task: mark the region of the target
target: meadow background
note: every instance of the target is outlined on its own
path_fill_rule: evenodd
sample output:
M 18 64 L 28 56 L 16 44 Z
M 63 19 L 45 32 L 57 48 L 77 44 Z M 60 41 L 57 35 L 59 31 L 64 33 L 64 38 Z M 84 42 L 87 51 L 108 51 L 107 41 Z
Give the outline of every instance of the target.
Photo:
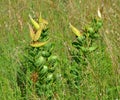
M 66 83 L 66 78 L 62 77 L 56 86 L 56 90 L 57 92 L 54 98 L 56 100 L 120 100 L 120 33 L 119 29 L 120 25 L 120 0 L 0 0 L 0 96 L 1 100 L 22 100 L 21 95 L 20 89 L 17 84 L 17 72 L 21 64 L 20 59 L 20 54 L 22 57 L 22 51 L 29 42 L 30 41 L 28 24 L 26 23 L 30 22 L 28 15 L 30 14 L 34 17 L 39 16 L 41 11 L 43 18 L 47 19 L 49 23 L 49 29 L 50 33 L 49 33 L 51 40 L 55 43 L 55 47 L 53 52 L 59 57 L 60 63 L 57 69 L 58 73 L 62 76 L 67 72 L 70 62 L 69 61 L 70 56 L 68 51 L 70 47 L 72 47 L 71 43 L 75 40 L 75 36 L 69 28 L 69 21 L 80 30 L 87 24 L 91 22 L 91 18 L 97 16 L 97 7 L 103 7 L 102 15 L 103 19 L 103 26 L 100 30 L 100 36 L 102 37 L 102 41 L 98 44 L 100 49 L 98 53 L 93 53 L 89 59 L 89 64 L 87 68 L 82 72 L 83 75 L 81 87 L 82 92 L 75 92 L 73 87 L 71 91 Z M 47 100 L 44 96 L 41 100 Z M 104 52 L 100 52 L 104 49 Z

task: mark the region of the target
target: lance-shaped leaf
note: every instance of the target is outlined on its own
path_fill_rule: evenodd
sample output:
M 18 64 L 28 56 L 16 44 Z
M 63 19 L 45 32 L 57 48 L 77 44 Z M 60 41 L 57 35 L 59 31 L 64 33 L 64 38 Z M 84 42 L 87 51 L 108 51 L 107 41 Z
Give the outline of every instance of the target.
M 98 15 L 99 16 L 97 17 L 102 18 L 101 12 L 99 7 L 98 9 L 98 13 L 97 11 Z
M 70 22 L 69 24 L 71 29 L 74 34 L 79 37 L 82 36 L 82 32 L 81 34 L 80 31 L 72 25 L 71 24 Z
M 39 19 L 39 25 L 41 23 L 47 25 L 48 25 L 48 21 L 42 18 L 41 13 Z
M 39 21 L 39 25 L 42 27 L 44 28 L 42 29 L 46 29 L 46 25 L 48 25 L 48 21 L 42 18 L 40 13 Z
M 35 34 L 33 30 L 33 29 L 29 23 L 28 26 L 29 24 L 30 36 L 32 40 L 33 42 L 34 40 Z
M 34 37 L 34 41 L 36 41 L 40 38 L 42 31 L 42 29 L 44 28 L 40 27 L 37 32 L 36 32 Z
M 29 15 L 30 20 L 33 25 L 34 26 L 36 30 L 38 30 L 40 26 L 39 27 L 39 23 L 38 23 Z
M 30 46 L 35 47 L 39 47 L 43 46 L 49 42 L 47 41 L 45 42 L 34 42 L 30 44 Z

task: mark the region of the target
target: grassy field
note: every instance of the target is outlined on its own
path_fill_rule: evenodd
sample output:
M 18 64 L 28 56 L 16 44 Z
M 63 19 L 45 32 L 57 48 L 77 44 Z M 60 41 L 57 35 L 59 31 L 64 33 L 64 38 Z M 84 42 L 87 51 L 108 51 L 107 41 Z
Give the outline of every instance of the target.
M 119 30 L 120 24 L 120 0 L 1 0 L 0 3 L 0 46 L 0 99 L 3 100 L 50 100 L 108 100 L 120 100 L 120 34 Z M 34 94 L 28 92 L 30 87 L 27 87 L 27 93 L 23 97 L 19 86 L 18 85 L 17 75 L 21 65 L 21 59 L 23 56 L 23 51 L 25 47 L 29 44 L 30 38 L 29 34 L 28 21 L 30 24 L 29 14 L 35 18 L 39 16 L 41 11 L 43 17 L 48 21 L 49 25 L 48 24 L 49 30 L 49 36 L 51 40 L 55 45 L 53 52 L 59 59 L 59 63 L 56 68 L 56 75 L 59 76 L 57 80 L 53 85 L 53 87 L 49 88 L 47 92 L 44 93 L 39 97 Z M 77 81 L 78 85 L 75 84 L 75 78 L 71 75 L 70 71 L 72 67 L 71 64 L 71 56 L 69 53 L 69 49 L 73 48 L 72 43 L 76 38 L 72 32 L 69 27 L 69 23 L 71 23 L 81 31 L 87 23 L 88 25 L 91 21 L 91 19 L 97 16 L 97 11 L 98 7 L 103 8 L 102 14 L 103 22 L 103 26 L 100 30 L 100 39 L 96 41 L 98 48 L 95 52 L 91 53 L 87 56 L 87 66 L 77 66 L 80 67 Z M 38 91 L 42 93 L 44 91 L 40 90 Z M 50 93 L 52 95 L 46 95 Z

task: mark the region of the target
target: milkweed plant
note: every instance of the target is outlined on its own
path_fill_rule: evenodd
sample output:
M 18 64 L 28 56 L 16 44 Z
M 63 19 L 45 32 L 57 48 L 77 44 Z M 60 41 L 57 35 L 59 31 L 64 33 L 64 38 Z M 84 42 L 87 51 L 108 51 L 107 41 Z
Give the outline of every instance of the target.
M 55 74 L 54 74 L 56 67 L 58 63 L 58 57 L 52 54 L 52 52 L 54 48 L 54 44 L 50 41 L 48 33 L 49 33 L 48 28 L 48 21 L 44 19 L 43 19 L 41 15 L 40 16 L 37 21 L 34 19 L 29 15 L 30 21 L 32 23 L 28 24 L 30 33 L 30 36 L 31 40 L 29 44 L 25 49 L 24 60 L 22 61 L 22 65 L 21 72 L 24 74 L 19 74 L 19 78 L 18 82 L 20 85 L 21 92 L 23 97 L 27 98 L 27 100 L 34 99 L 34 100 L 37 98 L 42 97 L 51 98 L 54 91 L 53 90 L 53 85 L 55 81 Z
M 96 51 L 98 47 L 99 48 L 96 41 L 100 38 L 99 30 L 102 26 L 103 25 L 103 21 L 102 19 L 100 10 L 98 10 L 98 17 L 92 19 L 91 23 L 90 23 L 84 27 L 82 32 L 80 31 L 74 26 L 70 23 L 69 22 L 69 26 L 72 32 L 75 34 L 76 38 L 72 43 L 72 48 L 70 48 L 69 53 L 70 51 L 71 59 L 71 65 L 69 69 L 69 76 L 67 77 L 68 81 L 66 82 L 71 86 L 68 88 L 72 88 L 73 91 L 73 89 L 72 87 L 77 88 L 75 89 L 81 91 L 80 88 L 80 84 L 82 84 L 81 82 L 83 75 L 82 75 L 84 71 L 84 70 L 88 69 L 86 68 L 88 65 L 88 60 L 87 62 L 88 55 L 89 55 L 95 51 Z M 68 78 L 69 77 L 71 78 Z

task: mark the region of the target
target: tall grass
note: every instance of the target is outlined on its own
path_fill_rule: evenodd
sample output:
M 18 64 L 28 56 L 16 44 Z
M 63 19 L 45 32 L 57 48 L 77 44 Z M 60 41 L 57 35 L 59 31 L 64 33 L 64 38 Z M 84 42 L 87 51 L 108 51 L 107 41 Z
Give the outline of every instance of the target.
M 30 14 L 35 17 L 39 15 L 40 11 L 42 13 L 43 17 L 47 19 L 49 23 L 50 36 L 55 45 L 54 51 L 57 56 L 59 56 L 60 63 L 57 67 L 57 72 L 60 77 L 58 81 L 56 82 L 54 90 L 56 91 L 54 94 L 54 99 L 63 99 L 68 100 L 66 99 L 75 100 L 79 99 L 82 100 L 119 100 L 120 90 L 120 53 L 119 55 L 120 49 L 120 36 L 119 32 L 120 20 L 120 0 L 108 0 L 104 1 L 98 0 L 89 0 L 91 1 L 85 0 L 18 0 L 1 0 L 0 3 L 1 4 L 0 9 L 0 41 L 0 96 L 1 100 L 22 100 L 20 88 L 17 83 L 17 73 L 21 64 L 20 60 L 22 56 L 22 51 L 30 41 L 29 36 L 29 32 L 27 24 L 29 20 L 28 15 Z M 97 16 L 97 7 L 103 7 L 102 15 L 103 17 L 103 26 L 99 33 L 100 33 L 101 39 L 97 41 L 98 47 L 99 47 L 98 51 L 91 53 L 87 58 L 88 64 L 85 69 L 82 69 L 81 73 L 78 73 L 82 76 L 81 81 L 79 88 L 74 86 L 74 84 L 68 86 L 68 78 L 72 82 L 74 82 L 71 77 L 69 71 L 71 66 L 70 65 L 71 56 L 68 51 L 72 48 L 72 43 L 76 38 L 69 28 L 69 22 L 76 26 L 81 31 L 87 23 L 91 22 L 91 18 Z M 45 97 L 41 97 L 41 99 L 46 99 Z M 78 88 L 78 91 L 75 89 Z

